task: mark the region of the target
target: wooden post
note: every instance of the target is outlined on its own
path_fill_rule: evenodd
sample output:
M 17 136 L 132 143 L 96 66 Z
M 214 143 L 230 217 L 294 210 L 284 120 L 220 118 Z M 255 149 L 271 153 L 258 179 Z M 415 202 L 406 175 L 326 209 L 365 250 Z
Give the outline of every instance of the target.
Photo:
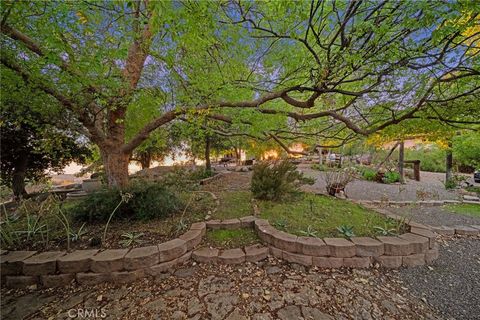
M 414 176 L 416 181 L 420 181 L 420 160 L 416 160 L 414 163 Z
M 453 157 L 452 150 L 452 146 L 451 141 L 449 141 L 448 146 L 448 148 L 446 152 L 446 178 L 445 182 L 448 183 L 452 178 Z
M 398 169 L 400 176 L 400 181 L 401 183 L 405 183 L 404 172 L 404 143 L 403 139 L 400 143 L 399 148 L 399 156 L 398 165 Z

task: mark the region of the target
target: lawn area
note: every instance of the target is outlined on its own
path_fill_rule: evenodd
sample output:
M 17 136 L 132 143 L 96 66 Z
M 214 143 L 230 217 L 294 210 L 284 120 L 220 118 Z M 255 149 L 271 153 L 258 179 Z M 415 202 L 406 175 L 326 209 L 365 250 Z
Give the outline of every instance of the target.
M 445 206 L 446 209 L 453 213 L 454 213 L 471 216 L 480 218 L 480 205 L 474 204 L 459 204 L 455 205 L 449 205 Z
M 395 221 L 388 219 L 373 211 L 351 202 L 330 197 L 310 194 L 304 194 L 302 198 L 293 202 L 279 203 L 263 201 L 259 202 L 261 215 L 277 228 L 301 236 L 315 236 L 319 237 L 338 236 L 342 236 L 336 228 L 344 225 L 353 227 L 354 236 L 372 236 L 376 234 L 375 226 L 380 227 L 386 230 L 395 229 L 397 225 Z
M 206 244 L 212 247 L 231 248 L 238 248 L 261 242 L 253 229 L 237 229 L 235 230 L 211 230 L 207 232 L 206 237 Z
M 220 203 L 219 207 L 213 216 L 213 218 L 222 220 L 226 219 L 235 218 L 252 215 L 253 211 L 251 203 L 251 193 L 248 191 L 235 191 L 229 192 L 225 191 L 217 194 L 219 199 Z
M 298 199 L 286 202 L 258 201 L 261 217 L 267 220 L 278 229 L 301 236 L 315 236 L 319 237 L 342 236 L 336 228 L 342 226 L 351 226 L 355 236 L 372 236 L 378 233 L 374 227 L 380 227 L 386 230 L 396 229 L 398 224 L 390 219 L 385 218 L 373 211 L 347 201 L 334 198 L 306 193 L 301 195 Z M 251 195 L 249 191 L 239 191 L 237 192 L 224 192 L 219 194 L 220 206 L 212 218 L 217 219 L 228 219 L 241 217 L 252 214 Z

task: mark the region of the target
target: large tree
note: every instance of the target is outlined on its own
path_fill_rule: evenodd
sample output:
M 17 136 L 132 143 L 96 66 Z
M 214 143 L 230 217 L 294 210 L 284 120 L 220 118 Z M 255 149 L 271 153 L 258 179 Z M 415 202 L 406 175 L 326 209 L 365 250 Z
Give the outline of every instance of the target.
M 128 180 L 127 166 L 133 151 L 147 139 L 153 131 L 181 117 L 202 122 L 205 118 L 230 124 L 229 134 L 247 134 L 277 141 L 301 137 L 333 136 L 345 140 L 355 134 L 367 135 L 417 116 L 431 108 L 441 109 L 444 102 L 462 98 L 474 103 L 479 93 L 478 49 L 478 33 L 465 34 L 478 20 L 477 3 L 455 3 L 351 1 L 197 2 L 144 1 L 105 1 L 59 2 L 3 2 L 1 22 L 2 44 L 1 65 L 16 72 L 18 78 L 55 98 L 79 120 L 91 141 L 98 145 L 110 185 L 124 186 Z M 156 110 L 133 136 L 127 139 L 128 109 L 137 101 L 145 101 Z M 462 91 L 446 90 L 463 81 Z M 444 121 L 458 121 L 447 117 Z
M 58 103 L 50 97 L 39 91 L 29 91 L 29 87 L 21 86 L 14 86 L 10 83 L 2 81 L 1 87 L 2 91 L 0 113 L 0 155 L 1 183 L 12 188 L 15 198 L 21 198 L 27 196 L 25 187 L 26 181 L 32 182 L 37 181 L 46 176 L 49 171 L 59 172 L 72 161 L 83 163 L 91 154 L 88 144 L 85 138 L 74 130 L 75 124 L 68 114 L 60 112 Z

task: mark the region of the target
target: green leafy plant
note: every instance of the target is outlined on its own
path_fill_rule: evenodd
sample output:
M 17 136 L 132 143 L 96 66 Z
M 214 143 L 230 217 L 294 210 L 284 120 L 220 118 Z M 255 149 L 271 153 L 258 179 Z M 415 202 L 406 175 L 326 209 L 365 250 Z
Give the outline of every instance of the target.
M 377 171 L 373 169 L 369 168 L 363 168 L 361 172 L 362 177 L 366 180 L 369 181 L 375 181 L 376 175 L 377 175 Z
M 71 241 L 75 242 L 81 239 L 86 233 L 87 232 L 85 228 L 86 223 L 83 223 L 80 227 L 76 232 L 71 231 L 70 233 L 70 237 Z
M 383 177 L 383 182 L 389 184 L 393 183 L 401 181 L 400 180 L 400 175 L 398 172 L 392 171 L 388 171 L 390 172 L 386 172 Z
M 71 230 L 70 221 L 68 217 L 64 212 L 62 209 L 60 204 L 58 204 L 55 208 L 55 213 L 54 211 L 55 216 L 57 219 L 62 225 L 64 229 L 66 237 L 67 245 L 67 250 L 70 250 L 71 235 L 72 231 Z
M 178 234 L 184 231 L 188 228 L 188 224 L 187 223 L 184 219 L 180 219 L 178 223 L 176 225 L 175 229 L 175 233 Z
M 14 245 L 14 244 L 18 242 L 18 235 L 14 228 L 12 224 L 16 219 L 13 217 L 8 215 L 6 211 L 5 206 L 2 206 L 3 208 L 5 218 L 0 222 L 0 240 L 3 245 L 8 246 Z
M 353 229 L 353 226 L 346 225 L 342 225 L 338 227 L 337 228 L 338 231 L 344 238 L 349 239 L 355 236 Z
M 309 237 L 317 237 L 317 233 L 319 233 L 315 230 L 309 225 L 306 230 L 300 230 L 299 233 L 304 236 Z
M 133 196 L 129 202 L 122 201 L 122 195 L 121 191 L 117 189 L 111 189 L 103 190 L 90 194 L 83 200 L 69 208 L 70 213 L 77 221 L 86 221 L 90 222 L 99 221 L 105 222 L 109 219 L 112 212 L 116 207 L 115 218 L 126 218 L 134 220 L 147 220 L 159 217 L 165 217 L 178 210 L 182 207 L 182 202 L 177 194 L 163 184 L 152 182 L 136 181 L 122 191 Z
M 285 219 L 279 219 L 277 220 L 272 224 L 278 229 L 285 230 L 288 226 L 288 221 Z
M 132 194 L 126 193 L 121 193 L 121 200 L 111 213 L 109 217 L 105 226 L 102 239 L 102 243 L 106 242 L 105 241 L 108 228 L 108 227 L 113 216 L 118 209 L 122 204 L 123 203 L 128 203 L 129 201 L 133 196 Z
M 253 174 L 251 184 L 251 189 L 253 196 L 257 199 L 277 201 L 287 196 L 292 196 L 298 194 L 300 186 L 307 184 L 313 184 L 315 180 L 305 177 L 302 172 L 297 171 L 297 168 L 290 160 L 272 161 L 266 161 L 253 165 Z
M 46 224 L 41 224 L 40 221 L 41 217 L 36 215 L 27 215 L 26 225 L 26 229 L 24 230 L 16 231 L 18 234 L 27 236 L 26 237 L 27 242 L 28 241 L 34 238 L 35 236 L 40 235 L 44 235 L 47 227 Z
M 384 236 L 396 235 L 396 229 L 394 228 L 389 228 L 387 224 L 386 223 L 383 227 L 381 226 L 375 226 L 373 227 L 377 234 Z
M 120 240 L 119 243 L 120 244 L 125 247 L 131 247 L 137 244 L 141 244 L 143 241 L 139 239 L 143 236 L 144 236 L 144 233 L 142 233 L 128 232 L 121 235 L 121 238 L 123 238 L 123 240 Z

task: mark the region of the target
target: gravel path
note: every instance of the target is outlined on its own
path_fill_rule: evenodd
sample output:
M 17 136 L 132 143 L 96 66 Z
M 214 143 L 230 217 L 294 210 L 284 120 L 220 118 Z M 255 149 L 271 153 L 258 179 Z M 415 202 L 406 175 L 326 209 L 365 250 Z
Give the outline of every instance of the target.
M 475 217 L 453 213 L 448 210 L 448 207 L 442 207 L 436 206 L 432 207 L 424 206 L 417 206 L 415 207 L 409 207 L 393 208 L 391 207 L 387 209 L 394 213 L 411 217 L 416 222 L 434 226 L 438 226 L 473 225 L 480 225 L 480 217 Z
M 349 198 L 357 200 L 381 200 L 404 201 L 431 200 L 447 200 L 445 199 L 457 200 L 461 198 L 459 194 L 455 191 L 445 189 L 443 182 L 444 174 L 427 172 L 421 172 L 422 181 L 407 180 L 407 184 L 385 184 L 361 180 L 356 180 L 347 185 L 346 192 Z M 232 190 L 248 190 L 249 188 L 252 172 L 231 172 L 220 179 L 213 182 L 210 189 L 218 188 Z M 326 193 L 325 183 L 321 171 L 310 169 L 311 165 L 300 164 L 297 168 L 306 175 L 315 179 L 315 184 L 310 186 L 304 186 L 304 190 L 317 193 Z M 220 171 L 225 171 L 225 168 L 219 168 Z
M 356 180 L 347 185 L 346 189 L 346 193 L 349 198 L 357 200 L 379 200 L 402 201 L 433 200 L 444 200 L 448 199 L 457 200 L 461 197 L 456 191 L 446 190 L 443 184 L 444 175 L 439 173 L 421 172 L 421 177 L 422 181 L 407 180 L 407 184 L 385 184 L 361 180 Z M 307 175 L 315 179 L 315 184 L 311 186 L 306 186 L 304 190 L 320 193 L 326 193 L 325 183 L 322 172 L 310 168 L 310 165 L 300 165 L 299 169 Z
M 422 267 L 402 269 L 399 273 L 401 278 L 414 295 L 431 305 L 446 319 L 456 319 L 460 320 L 475 319 L 480 319 L 480 238 L 472 239 L 463 238 L 441 243 L 440 258 L 435 261 L 431 268 L 427 267 Z

